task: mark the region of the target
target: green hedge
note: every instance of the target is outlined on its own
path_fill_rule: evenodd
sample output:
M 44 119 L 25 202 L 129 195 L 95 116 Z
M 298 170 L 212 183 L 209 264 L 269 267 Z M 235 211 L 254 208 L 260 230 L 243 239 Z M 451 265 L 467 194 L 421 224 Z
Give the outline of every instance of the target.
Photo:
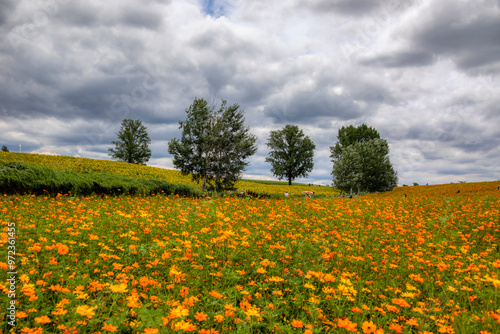
M 12 162 L 4 163 L 0 162 L 0 194 L 33 194 L 37 195 L 46 194 L 54 195 L 58 193 L 63 194 L 71 193 L 73 195 L 89 195 L 93 194 L 104 195 L 118 195 L 122 194 L 139 195 L 163 194 L 167 195 L 176 194 L 183 196 L 193 196 L 197 197 L 201 195 L 199 191 L 187 185 L 170 183 L 162 180 L 144 179 L 134 179 L 123 176 L 111 174 L 77 173 L 70 171 L 29 165 L 18 162 Z

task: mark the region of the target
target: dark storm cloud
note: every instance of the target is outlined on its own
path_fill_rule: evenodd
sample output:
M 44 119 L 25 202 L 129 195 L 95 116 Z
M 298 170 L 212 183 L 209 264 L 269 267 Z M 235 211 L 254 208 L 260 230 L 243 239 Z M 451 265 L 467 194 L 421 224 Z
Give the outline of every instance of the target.
M 404 52 L 393 54 L 388 55 L 378 56 L 372 59 L 368 59 L 360 61 L 360 64 L 368 66 L 376 66 L 388 68 L 407 67 L 414 67 L 425 66 L 434 63 L 436 57 L 432 54 L 422 51 L 412 51 L 410 52 Z
M 362 110 L 353 103 L 351 99 L 341 96 L 329 96 L 320 92 L 299 92 L 292 97 L 281 104 L 271 105 L 265 109 L 264 114 L 268 117 L 272 118 L 276 124 L 301 123 L 310 124 L 315 123 L 318 118 L 325 118 L 325 117 L 337 119 L 353 119 L 358 117 L 362 114 Z
M 108 6 L 103 7 L 102 4 L 97 5 L 90 2 L 83 2 L 73 0 L 59 6 L 58 11 L 54 16 L 54 20 L 72 27 L 89 27 L 87 28 L 102 26 L 110 27 L 115 26 L 126 26 L 149 29 L 154 31 L 158 29 L 163 22 L 163 18 L 156 5 L 150 1 L 143 2 L 139 5 L 136 3 L 123 3 L 120 7 L 110 2 Z
M 17 1 L 15 0 L 3 0 L 1 4 L 0 5 L 0 27 L 6 24 L 9 19 L 9 16 L 13 11 L 16 5 Z
M 315 10 L 319 12 L 334 11 L 342 14 L 355 15 L 362 15 L 371 11 L 376 8 L 380 5 L 382 1 L 375 1 L 353 0 L 335 0 L 333 1 L 321 0 L 319 1 L 314 1 L 312 7 Z
M 400 11 L 405 9 L 414 3 L 420 1 L 404 0 L 396 1 L 374 0 L 370 1 L 362 0 L 312 0 L 314 1 L 300 2 L 301 6 L 307 7 L 317 13 L 322 14 L 334 12 L 335 13 L 353 16 L 360 16 L 368 14 L 381 9 L 387 9 L 393 11 Z
M 228 85 L 233 76 L 235 71 L 231 68 L 230 64 L 214 62 L 215 63 L 205 63 L 198 68 L 202 73 L 202 75 L 206 80 L 209 87 L 210 94 L 214 96 L 218 94 L 226 85 Z
M 127 83 L 124 77 L 112 77 L 108 78 L 101 78 L 87 81 L 81 84 L 72 87 L 62 92 L 61 93 L 61 98 L 64 103 L 73 107 L 77 113 L 85 113 L 89 118 L 94 119 L 104 118 L 108 117 L 113 108 L 119 108 L 118 102 L 120 95 L 128 92 L 132 85 Z M 123 105 L 127 105 L 124 100 Z
M 53 20 L 60 24 L 64 24 L 70 27 L 93 27 L 101 25 L 108 20 L 103 14 L 102 16 L 102 11 L 95 7 L 89 2 L 70 1 L 69 3 L 62 5 L 57 8 L 58 12 L 54 14 Z M 106 21 L 101 21 L 104 19 Z
M 151 30 L 155 30 L 159 28 L 159 27 L 162 22 L 162 18 L 159 13 L 152 10 L 147 10 L 141 9 L 139 10 L 136 8 L 131 7 L 123 12 L 121 15 L 121 21 L 127 25 L 146 28 Z
M 443 57 L 452 59 L 458 67 L 464 71 L 472 73 L 491 73 L 500 71 L 500 11 L 496 2 L 486 0 L 480 2 L 479 8 L 472 3 L 465 2 L 459 3 L 446 1 L 427 7 L 428 17 L 411 32 L 403 35 L 411 50 L 398 51 L 388 54 L 381 54 L 361 61 L 362 65 L 388 67 L 415 67 L 431 65 Z M 481 8 L 480 12 L 474 9 Z
M 500 62 L 500 11 L 493 9 L 475 18 L 468 18 L 464 12 L 464 19 L 457 22 L 456 17 L 446 16 L 442 16 L 438 17 L 432 26 L 428 26 L 424 29 L 413 36 L 413 43 L 422 49 L 435 54 L 451 57 L 462 70 L 472 70 L 477 67 Z

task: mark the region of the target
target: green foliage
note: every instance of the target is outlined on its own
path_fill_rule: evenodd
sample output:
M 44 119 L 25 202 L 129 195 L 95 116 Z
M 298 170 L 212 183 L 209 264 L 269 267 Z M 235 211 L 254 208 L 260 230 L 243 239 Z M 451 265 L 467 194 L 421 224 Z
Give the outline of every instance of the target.
M 361 142 L 373 139 L 380 139 L 380 135 L 376 129 L 369 127 L 365 124 L 360 125 L 362 126 L 355 127 L 351 125 L 347 127 L 343 126 L 339 131 L 337 138 L 338 138 L 338 142 L 334 146 L 330 147 L 331 153 L 331 157 L 333 161 L 337 160 L 341 155 L 344 149 L 349 146 L 357 142 Z
M 275 131 L 271 131 L 270 136 L 267 143 L 267 147 L 270 148 L 269 156 L 265 160 L 272 165 L 271 173 L 280 179 L 286 179 L 291 186 L 293 180 L 298 177 L 306 177 L 312 170 L 314 165 L 313 160 L 315 146 L 308 136 L 305 136 L 303 132 L 298 126 L 287 125 L 281 130 Z
M 397 174 L 393 168 L 389 158 L 389 147 L 386 140 L 381 139 L 379 134 L 375 129 L 369 128 L 364 124 L 356 128 L 352 126 L 340 128 L 338 137 L 339 139 L 335 146 L 330 147 L 333 165 L 333 169 L 332 173 L 336 187 L 346 192 L 353 190 L 358 192 L 362 191 L 371 192 L 392 190 L 397 184 Z
M 186 111 L 187 119 L 178 123 L 183 130 L 181 139 L 172 139 L 168 145 L 168 152 L 174 156 L 173 165 L 185 175 L 190 174 L 196 182 L 203 180 L 202 191 L 219 191 L 234 189 L 234 184 L 248 164 L 246 159 L 257 151 L 255 143 L 257 138 L 249 133 L 249 129 L 244 127 L 244 112 L 240 110 L 238 103 L 228 107 L 226 100 L 222 100 L 220 108 L 216 110 L 214 106 L 209 106 L 206 100 L 196 98 L 193 103 Z
M 8 162 L 10 163 L 0 164 L 0 194 L 33 194 L 37 195 L 48 194 L 54 195 L 58 193 L 64 194 L 69 193 L 73 195 L 88 195 L 95 194 L 118 195 L 123 194 L 140 195 L 163 194 L 167 195 L 172 194 L 176 194 L 184 196 L 200 196 L 199 192 L 187 185 L 175 184 L 160 180 L 146 179 L 135 179 L 118 175 L 86 173 L 77 173 L 65 170 L 60 170 L 51 168 L 34 166 L 16 162 Z
M 111 142 L 115 145 L 115 148 L 109 148 L 110 156 L 115 159 L 129 163 L 145 165 L 151 156 L 151 151 L 149 147 L 151 140 L 148 135 L 145 127 L 140 120 L 136 120 L 124 119 L 121 124 L 121 128 L 117 135 L 119 140 Z
M 254 183 L 270 185 L 288 185 L 288 182 L 286 181 L 278 181 L 262 180 L 244 179 L 242 181 L 250 182 Z M 307 184 L 301 183 L 294 183 L 294 186 L 308 186 Z
M 4 145 L 1 147 L 1 151 L 4 152 L 9 152 L 9 150 L 6 145 Z

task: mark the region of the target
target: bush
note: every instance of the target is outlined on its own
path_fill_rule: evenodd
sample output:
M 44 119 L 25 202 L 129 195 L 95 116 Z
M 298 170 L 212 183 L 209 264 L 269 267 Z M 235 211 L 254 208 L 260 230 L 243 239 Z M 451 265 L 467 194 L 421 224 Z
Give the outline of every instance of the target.
M 50 194 L 54 195 L 58 193 L 63 194 L 70 193 L 74 195 L 89 195 L 93 194 L 104 195 L 118 195 L 122 194 L 141 195 L 163 194 L 168 195 L 175 194 L 183 196 L 192 196 L 196 197 L 200 196 L 200 192 L 187 185 L 175 184 L 160 180 L 146 179 L 135 179 L 118 175 L 107 174 L 77 173 L 69 171 L 29 165 L 17 162 L 11 162 L 7 163 L 0 163 L 0 194 L 33 194 L 37 195 L 46 194 Z

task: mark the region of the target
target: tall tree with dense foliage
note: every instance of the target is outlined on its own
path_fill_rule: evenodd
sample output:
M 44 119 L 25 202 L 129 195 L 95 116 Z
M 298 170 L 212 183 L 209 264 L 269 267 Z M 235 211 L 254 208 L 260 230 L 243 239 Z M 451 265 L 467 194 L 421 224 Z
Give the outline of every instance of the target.
M 380 139 L 380 135 L 376 129 L 369 127 L 365 124 L 355 127 L 352 125 L 345 127 L 340 128 L 337 137 L 338 141 L 334 146 L 330 147 L 332 160 L 335 160 L 339 158 L 345 148 L 357 142 L 362 142 L 367 141 L 373 139 Z
M 303 131 L 298 126 L 290 125 L 286 125 L 282 130 L 272 131 L 268 139 L 267 146 L 270 150 L 269 155 L 265 160 L 272 165 L 271 173 L 280 179 L 287 179 L 290 186 L 293 180 L 299 177 L 307 177 L 314 167 L 313 161 L 315 145 L 309 137 L 304 135 Z
M 202 191 L 209 190 L 219 192 L 223 190 L 234 188 L 234 184 L 248 164 L 246 159 L 255 153 L 257 149 L 255 143 L 257 139 L 244 124 L 244 111 L 240 110 L 238 104 L 227 105 L 227 101 L 223 100 L 220 107 L 210 106 L 206 100 L 196 98 L 190 107 L 186 109 L 187 119 L 179 122 L 182 135 L 180 140 L 175 138 L 168 143 L 168 152 L 174 156 L 173 165 L 185 175 L 191 174 L 194 180 L 198 182 L 202 180 Z
M 338 141 L 335 146 L 330 147 L 333 165 L 333 169 L 332 173 L 336 187 L 344 191 L 364 191 L 371 192 L 392 190 L 397 184 L 397 174 L 393 168 L 389 158 L 389 147 L 387 141 L 380 138 L 378 131 L 363 124 L 356 128 L 352 126 L 347 127 L 342 127 L 339 131 Z
M 1 147 L 1 151 L 4 152 L 9 152 L 9 150 L 6 145 L 4 145 Z
M 145 127 L 140 120 L 124 119 L 121 124 L 121 128 L 117 135 L 119 140 L 111 142 L 116 146 L 113 148 L 108 148 L 109 154 L 114 159 L 130 163 L 145 165 L 149 160 L 151 156 L 151 151 L 149 147 L 151 140 L 147 132 Z

